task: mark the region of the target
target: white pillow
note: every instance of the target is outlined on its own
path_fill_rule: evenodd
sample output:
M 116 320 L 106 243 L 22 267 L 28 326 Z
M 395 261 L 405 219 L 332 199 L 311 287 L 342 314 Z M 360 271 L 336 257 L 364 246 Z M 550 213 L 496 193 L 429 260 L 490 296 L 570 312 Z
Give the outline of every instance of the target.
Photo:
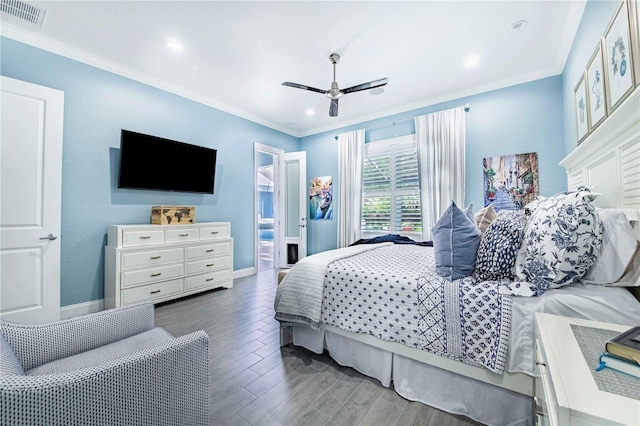
M 633 229 L 630 224 L 629 219 L 622 210 L 614 209 L 596 209 L 596 212 L 602 221 L 604 227 L 603 238 L 599 253 L 595 263 L 584 276 L 582 282 L 589 283 L 613 285 L 624 273 L 636 249 L 637 241 Z
M 606 285 L 608 286 L 631 287 L 640 287 L 640 240 L 639 242 L 636 251 L 622 277 L 614 283 Z

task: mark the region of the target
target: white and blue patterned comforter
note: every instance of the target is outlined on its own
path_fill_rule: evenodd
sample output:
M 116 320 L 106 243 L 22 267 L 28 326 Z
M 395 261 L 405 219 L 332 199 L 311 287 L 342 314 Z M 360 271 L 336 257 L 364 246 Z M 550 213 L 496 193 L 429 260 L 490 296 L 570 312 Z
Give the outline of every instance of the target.
M 504 372 L 511 322 L 511 296 L 498 293 L 499 282 L 493 281 L 479 282 L 471 276 L 451 282 L 436 274 L 432 248 L 409 245 L 385 245 L 363 253 L 349 256 L 328 263 L 323 288 L 321 304 L 320 324 L 332 325 L 351 332 L 371 335 L 384 340 L 396 342 L 500 373 Z M 286 278 L 278 290 L 279 294 L 287 290 Z M 278 296 L 276 302 L 276 318 L 278 318 Z

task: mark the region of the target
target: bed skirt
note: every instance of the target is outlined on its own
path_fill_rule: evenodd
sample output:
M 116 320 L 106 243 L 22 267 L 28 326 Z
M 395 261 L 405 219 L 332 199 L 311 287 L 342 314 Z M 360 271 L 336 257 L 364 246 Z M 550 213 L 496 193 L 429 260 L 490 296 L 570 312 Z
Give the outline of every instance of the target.
M 393 383 L 394 390 L 405 399 L 417 401 L 447 412 L 466 416 L 482 423 L 492 425 L 532 425 L 534 421 L 532 397 L 524 395 L 413 360 L 383 349 L 372 346 L 326 330 L 315 330 L 302 326 L 291 326 L 293 344 L 307 349 L 315 353 L 322 353 L 325 348 L 338 364 L 351 367 L 364 374 L 380 381 L 383 386 L 388 387 Z

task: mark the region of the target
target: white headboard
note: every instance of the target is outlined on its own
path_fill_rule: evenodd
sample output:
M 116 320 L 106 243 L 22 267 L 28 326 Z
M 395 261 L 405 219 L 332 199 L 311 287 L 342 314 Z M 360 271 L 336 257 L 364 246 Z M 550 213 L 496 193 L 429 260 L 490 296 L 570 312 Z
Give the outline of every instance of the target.
M 604 195 L 594 200 L 594 205 L 604 208 L 613 208 L 628 209 L 627 215 L 633 223 L 636 234 L 640 240 L 640 85 L 617 109 L 559 164 L 566 169 L 568 180 L 568 189 L 573 190 L 580 186 L 586 186 L 595 191 Z

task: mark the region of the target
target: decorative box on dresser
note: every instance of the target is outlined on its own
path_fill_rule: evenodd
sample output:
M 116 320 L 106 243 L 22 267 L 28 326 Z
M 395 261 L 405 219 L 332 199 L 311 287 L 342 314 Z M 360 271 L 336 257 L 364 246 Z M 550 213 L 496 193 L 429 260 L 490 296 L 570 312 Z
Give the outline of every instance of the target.
M 233 268 L 233 240 L 230 236 L 230 222 L 211 222 L 207 223 L 176 225 L 114 225 L 108 227 L 108 241 L 105 250 L 105 307 L 110 308 L 146 300 L 161 302 L 220 287 L 231 288 L 233 284 L 232 274 Z
M 587 362 L 571 325 L 611 331 L 613 335 L 626 331 L 631 327 L 626 326 L 546 314 L 536 313 L 536 362 L 539 373 L 535 380 L 534 390 L 536 411 L 536 425 L 640 425 L 640 400 L 600 390 L 591 371 L 597 364 L 598 355 L 591 356 Z M 604 341 L 590 344 L 590 346 L 604 352 Z M 637 384 L 640 390 L 640 379 L 629 376 L 624 380 L 638 380 Z M 610 370 L 615 374 L 628 375 Z M 636 394 L 632 388 L 631 393 Z M 640 392 L 635 395 L 640 397 Z

